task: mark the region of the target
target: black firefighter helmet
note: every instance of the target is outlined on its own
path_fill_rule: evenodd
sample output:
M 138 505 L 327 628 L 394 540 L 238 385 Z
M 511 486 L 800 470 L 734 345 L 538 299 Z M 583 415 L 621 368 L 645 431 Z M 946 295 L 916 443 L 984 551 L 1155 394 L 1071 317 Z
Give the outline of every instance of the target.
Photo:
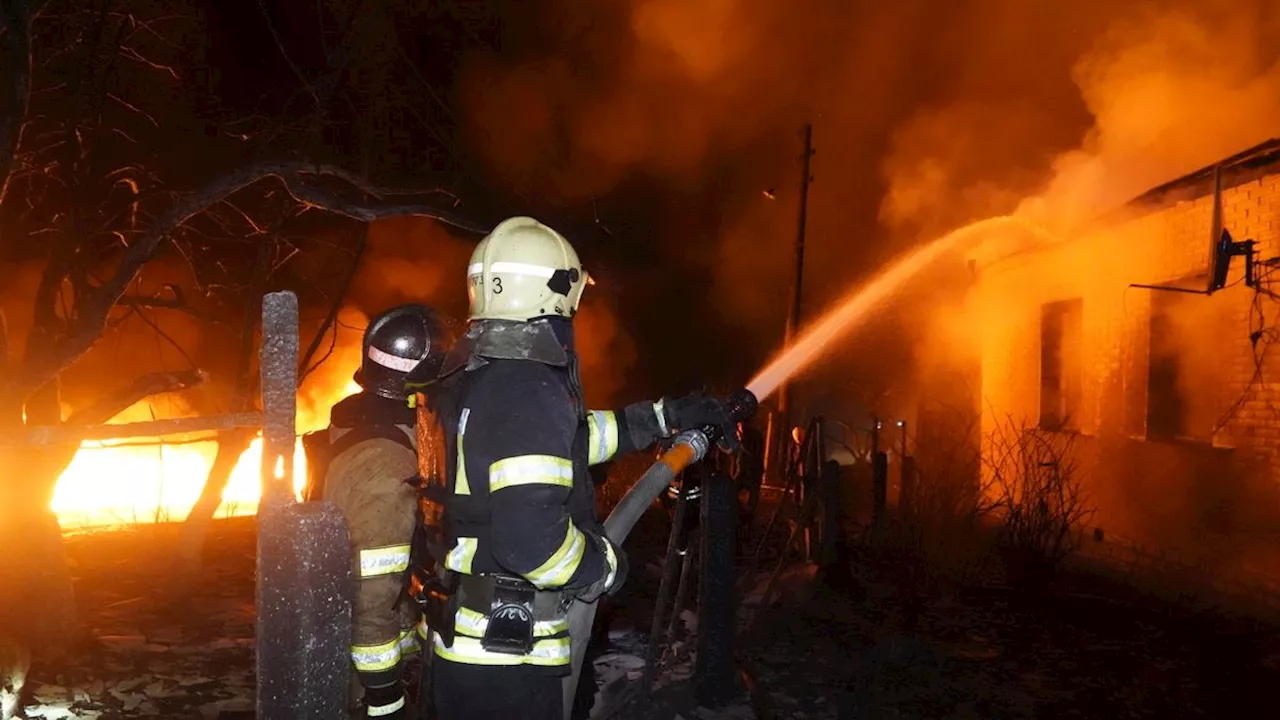
M 435 375 L 452 345 L 452 333 L 445 318 L 431 307 L 420 304 L 405 304 L 390 309 L 372 319 L 365 331 L 362 346 L 362 364 L 353 379 L 366 391 L 390 399 L 406 399 L 408 394 L 405 385 L 407 375 L 415 368 Z

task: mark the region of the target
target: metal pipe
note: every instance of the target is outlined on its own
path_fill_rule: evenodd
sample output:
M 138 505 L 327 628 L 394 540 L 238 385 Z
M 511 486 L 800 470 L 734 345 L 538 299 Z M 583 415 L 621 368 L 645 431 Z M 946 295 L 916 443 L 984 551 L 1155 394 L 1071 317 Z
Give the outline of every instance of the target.
M 668 638 L 674 637 L 677 623 L 680 618 L 680 614 L 687 602 L 690 583 L 692 560 L 696 553 L 697 546 L 690 542 L 692 533 L 688 533 L 685 539 L 685 547 L 681 556 L 681 568 L 677 586 L 674 604 L 670 614 L 666 634 Z
M 689 489 L 689 479 L 686 475 L 681 482 L 681 486 L 673 518 L 673 524 L 669 534 L 664 563 L 651 625 L 651 633 L 647 647 L 640 691 L 642 696 L 647 696 L 652 686 L 653 675 L 658 657 L 658 648 L 664 637 L 662 630 L 671 583 L 677 581 L 677 562 L 678 546 L 686 519 Z

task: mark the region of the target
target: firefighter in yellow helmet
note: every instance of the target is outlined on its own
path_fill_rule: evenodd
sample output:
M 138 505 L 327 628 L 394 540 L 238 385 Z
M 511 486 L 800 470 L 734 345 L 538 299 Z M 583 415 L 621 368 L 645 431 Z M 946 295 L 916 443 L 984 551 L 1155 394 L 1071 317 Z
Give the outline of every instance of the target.
M 409 408 L 405 380 L 410 370 L 437 373 L 451 342 L 445 320 L 431 307 L 410 304 L 393 308 L 372 319 L 364 333 L 362 363 L 354 378 L 362 390 L 333 406 L 329 428 L 303 437 L 308 463 L 308 497 L 330 500 L 344 515 L 350 536 L 355 590 L 353 608 L 352 666 L 359 692 L 353 715 L 394 719 L 408 717 L 403 678 L 403 658 L 419 650 L 418 609 L 406 598 L 402 599 L 413 538 L 418 524 L 418 489 L 410 482 L 418 473 L 416 411 Z
M 607 539 L 595 514 L 589 465 L 605 462 L 618 453 L 645 448 L 680 429 L 717 424 L 729 438 L 736 434 L 722 402 L 704 395 L 634 404 L 617 411 L 587 411 L 583 402 L 572 323 L 588 279 L 575 250 L 559 233 L 530 217 L 513 217 L 499 224 L 474 250 L 467 270 L 471 320 L 468 328 L 439 371 L 454 407 L 440 414 L 446 437 L 448 478 L 444 515 L 446 556 L 444 562 L 455 583 L 443 626 L 434 628 L 434 698 L 441 720 L 507 718 L 562 720 L 562 677 L 569 674 L 571 658 L 566 611 L 576 597 L 588 601 L 618 590 L 626 574 L 625 554 Z

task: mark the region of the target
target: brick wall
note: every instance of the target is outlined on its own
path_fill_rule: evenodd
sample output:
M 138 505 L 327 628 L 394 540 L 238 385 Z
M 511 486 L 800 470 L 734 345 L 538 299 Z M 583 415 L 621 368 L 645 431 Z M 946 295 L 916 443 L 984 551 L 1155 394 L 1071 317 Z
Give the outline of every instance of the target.
M 1279 385 L 1256 383 L 1254 353 L 1249 340 L 1260 308 L 1267 327 L 1280 328 L 1280 304 L 1239 284 L 1210 296 L 1188 296 L 1212 371 L 1198 374 L 1195 390 L 1212 403 L 1215 417 L 1230 417 L 1207 443 L 1146 441 L 1149 328 L 1154 291 L 1129 287 L 1130 283 L 1167 284 L 1208 273 L 1213 198 L 1208 196 L 1145 212 L 1137 208 L 1130 217 L 1079 238 L 992 262 L 980 269 L 975 307 L 980 316 L 983 429 L 988 432 L 1005 416 L 1034 425 L 1039 417 L 1041 304 L 1080 297 L 1083 302 L 1083 394 L 1077 420 L 1085 441 L 1088 489 L 1099 509 L 1093 524 L 1148 547 L 1209 561 L 1224 554 L 1242 565 L 1280 568 L 1267 549 L 1280 529 L 1280 346 L 1265 355 L 1261 377 Z M 1254 239 L 1259 260 L 1280 255 L 1280 174 L 1272 174 L 1223 191 L 1224 225 L 1236 240 Z M 1241 278 L 1244 259 L 1233 259 L 1229 284 Z

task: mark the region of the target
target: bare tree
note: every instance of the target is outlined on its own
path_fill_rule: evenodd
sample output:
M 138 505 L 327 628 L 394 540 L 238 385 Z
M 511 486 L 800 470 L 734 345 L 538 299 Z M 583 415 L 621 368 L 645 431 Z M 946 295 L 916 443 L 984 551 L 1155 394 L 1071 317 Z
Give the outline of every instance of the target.
M 198 19 L 164 6 L 144 18 L 137 0 L 17 0 L 0 4 L 0 154 L 0 247 L 7 257 L 39 267 L 39 283 L 30 301 L 31 322 L 20 355 L 6 332 L 0 333 L 0 429 L 102 423 L 147 396 L 190 389 L 207 377 L 187 350 L 165 333 L 162 314 L 184 313 L 205 322 L 241 324 L 240 347 L 230 387 L 229 410 L 244 410 L 253 404 L 252 362 L 257 302 L 279 270 L 302 250 L 286 238 L 289 225 L 331 216 L 348 225 L 403 214 L 431 217 L 473 231 L 483 230 L 450 214 L 456 200 L 443 191 L 384 188 L 334 163 L 312 162 L 297 148 L 282 153 L 276 149 L 289 126 L 265 117 L 235 123 L 205 118 L 223 131 L 194 143 L 182 123 L 159 113 L 168 95 L 183 90 L 183 50 L 171 36 L 199 32 Z M 129 379 L 64 417 L 59 379 L 83 361 L 103 337 L 128 322 L 143 323 L 187 360 L 187 367 Z M 70 441 L 33 448 L 0 448 L 8 473 L 0 482 L 1 521 L 39 525 L 45 555 L 60 555 L 57 526 L 48 509 L 56 481 L 79 447 Z M 211 516 L 231 468 L 251 437 L 229 432 L 195 520 Z M 197 292 L 169 283 L 159 292 L 146 290 L 140 279 L 158 258 L 186 264 Z M 70 596 L 66 568 L 59 558 L 35 557 L 14 576 L 55 577 L 51 599 Z M 315 138 L 325 118 L 304 117 L 304 138 Z M 236 264 L 248 245 L 254 260 L 249 271 Z M 341 73 L 341 62 L 316 81 L 320 87 Z M 48 623 L 52 629 L 70 627 L 64 617 Z M 221 293 L 223 302 L 209 303 L 208 297 Z
M 950 582 L 966 583 L 978 580 L 987 553 L 984 526 L 996 508 L 996 502 L 989 477 L 982 473 L 980 418 L 977 413 L 939 404 L 930 408 L 930 432 L 916 435 L 914 456 L 915 473 L 910 504 L 901 510 L 890 532 L 891 567 L 888 574 L 897 583 L 910 619 L 918 613 L 926 599 L 940 591 L 943 584 Z

